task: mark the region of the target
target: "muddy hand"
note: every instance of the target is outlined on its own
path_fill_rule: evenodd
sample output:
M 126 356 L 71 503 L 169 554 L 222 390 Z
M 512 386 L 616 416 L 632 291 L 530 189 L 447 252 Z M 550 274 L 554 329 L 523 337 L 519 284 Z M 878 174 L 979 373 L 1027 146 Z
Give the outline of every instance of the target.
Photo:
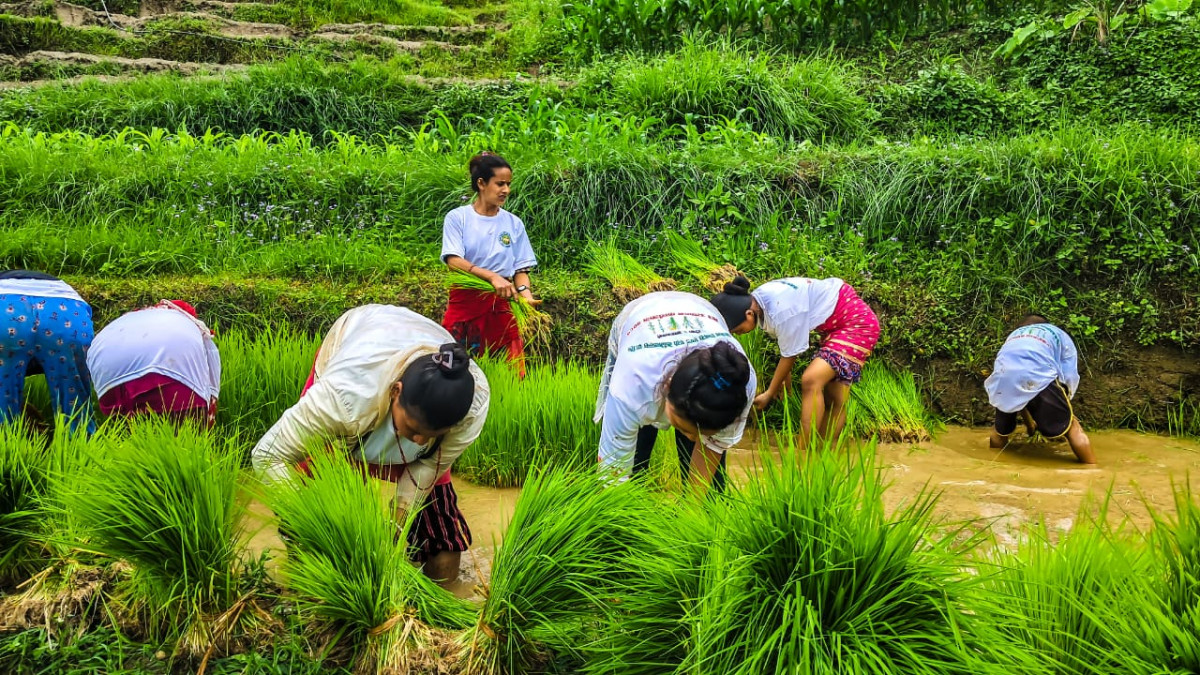
M 753 405 L 757 411 L 762 412 L 766 410 L 773 401 L 773 397 L 765 392 L 756 396 L 753 401 Z

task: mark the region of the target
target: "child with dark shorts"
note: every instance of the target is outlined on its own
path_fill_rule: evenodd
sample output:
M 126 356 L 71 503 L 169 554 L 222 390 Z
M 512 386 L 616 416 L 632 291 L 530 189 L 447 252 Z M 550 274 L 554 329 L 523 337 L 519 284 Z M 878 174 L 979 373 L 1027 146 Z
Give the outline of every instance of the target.
M 1089 465 L 1096 462 L 1089 439 L 1073 412 L 1071 400 L 1079 384 L 1077 351 L 1073 342 L 1067 334 L 1038 315 L 1028 315 L 1008 337 L 997 355 L 992 374 L 984 381 L 990 402 L 996 409 L 995 423 L 990 439 L 991 448 L 1004 448 L 1016 428 L 1018 416 L 1022 417 L 1030 436 L 1036 431 L 1049 440 L 1065 438 L 1079 460 Z

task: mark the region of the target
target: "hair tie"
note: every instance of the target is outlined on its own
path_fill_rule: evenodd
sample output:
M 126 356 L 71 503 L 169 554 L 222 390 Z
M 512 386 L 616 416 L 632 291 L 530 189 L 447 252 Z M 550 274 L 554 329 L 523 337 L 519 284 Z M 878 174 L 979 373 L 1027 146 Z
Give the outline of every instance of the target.
M 710 379 L 716 391 L 722 391 L 730 386 L 730 382 L 723 377 L 719 372 L 710 377 Z
M 442 368 L 446 370 L 451 370 L 454 362 L 454 356 L 453 351 L 444 351 L 432 355 L 433 360 Z

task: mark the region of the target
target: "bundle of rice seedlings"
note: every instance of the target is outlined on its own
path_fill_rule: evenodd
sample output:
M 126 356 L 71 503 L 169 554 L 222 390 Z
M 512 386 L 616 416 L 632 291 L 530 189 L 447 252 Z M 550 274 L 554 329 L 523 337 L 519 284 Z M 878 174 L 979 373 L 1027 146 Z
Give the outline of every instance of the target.
M 267 486 L 264 493 L 266 503 L 279 518 L 280 531 L 288 540 L 288 553 L 280 568 L 285 587 L 295 593 L 302 609 L 318 617 L 338 635 L 347 635 L 357 654 L 354 667 L 355 673 L 401 673 L 419 671 L 422 666 L 445 656 L 442 648 L 451 642 L 444 629 L 461 629 L 471 624 L 475 615 L 469 605 L 436 585 L 407 560 L 405 531 L 397 525 L 394 512 L 383 502 L 377 481 L 369 480 L 362 467 L 347 461 L 343 453 L 315 450 L 311 460 L 312 476 Z
M 310 336 L 287 329 L 272 329 L 251 334 L 237 330 L 221 333 L 216 336 L 222 359 L 222 384 L 217 417 L 218 426 L 224 431 L 235 433 L 247 444 L 255 442 L 277 421 L 284 411 L 296 402 L 313 365 L 322 337 Z
M 188 425 L 178 430 L 163 420 L 144 420 L 133 425 L 127 437 L 94 439 L 91 450 L 96 456 L 96 465 L 74 475 L 61 498 L 65 513 L 88 538 L 78 546 L 130 565 L 130 575 L 120 592 L 123 604 L 155 637 L 178 638 L 177 650 L 186 654 L 195 654 L 216 645 L 221 650 L 232 636 L 234 621 L 246 607 L 238 598 L 241 508 L 236 497 L 241 455 L 233 441 L 220 442 Z
M 588 672 L 655 673 L 957 673 L 971 671 L 975 664 L 964 637 L 987 625 L 961 611 L 957 603 L 972 582 L 958 567 L 958 557 L 968 546 L 954 545 L 955 532 L 937 533 L 931 515 L 935 498 L 925 493 L 889 515 L 883 505 L 881 480 L 871 454 L 811 453 L 800 466 L 793 449 L 785 448 L 783 464 L 764 461 L 766 469 L 746 485 L 706 505 L 707 526 L 685 516 L 657 538 L 665 559 L 657 563 L 633 559 L 639 574 L 628 576 L 619 597 L 626 612 L 598 631 L 604 637 L 589 648 Z
M 1178 672 L 1200 672 L 1200 507 L 1191 493 L 1190 479 L 1174 486 L 1174 517 L 1147 506 L 1156 522 L 1150 537 L 1152 557 L 1157 573 L 1152 577 L 1160 582 L 1156 588 L 1162 610 L 1161 614 L 1139 622 L 1142 628 L 1153 627 L 1130 641 L 1131 645 L 1140 649 L 1140 656 L 1160 670 Z
M 43 557 L 38 535 L 42 528 L 40 507 L 47 477 L 46 439 L 31 435 L 24 422 L 19 420 L 11 424 L 0 426 L 0 588 L 12 586 L 24 580 L 37 569 Z
M 593 275 L 605 279 L 612 288 L 614 294 L 620 302 L 626 303 L 649 292 L 675 290 L 675 280 L 664 279 L 648 267 L 618 248 L 615 240 L 609 239 L 603 243 L 589 242 L 583 255 L 586 261 L 585 269 Z
M 727 263 L 718 265 L 710 260 L 704 253 L 699 243 L 673 231 L 668 231 L 667 236 L 669 250 L 676 267 L 694 277 L 713 293 L 721 292 L 726 284 L 741 274 L 733 265 Z
M 1086 518 L 1055 543 L 1042 523 L 1031 527 L 1014 552 L 995 550 L 990 559 L 993 572 L 985 574 L 969 605 L 980 616 L 988 617 L 1001 637 L 1002 662 L 1025 655 L 1040 666 L 1025 672 L 1079 673 L 1164 672 L 1140 657 L 1150 633 L 1161 633 L 1162 623 L 1147 621 L 1162 614 L 1151 581 L 1156 574 L 1141 542 Z
M 468 672 L 486 675 L 528 673 L 545 666 L 551 658 L 578 662 L 598 620 L 618 604 L 617 592 L 628 569 L 623 563 L 629 558 L 649 555 L 652 539 L 648 533 L 667 511 L 639 481 L 608 486 L 593 472 L 578 473 L 556 470 L 532 475 L 524 488 L 493 563 L 491 579 L 485 590 L 486 598 L 478 622 L 460 638 Z
M 913 375 L 907 371 L 896 372 L 883 363 L 875 360 L 869 360 L 864 367 L 862 380 L 851 387 L 850 403 L 847 410 L 847 431 L 860 438 L 877 437 L 881 442 L 898 443 L 922 442 L 930 440 L 932 432 L 940 428 L 940 423 L 925 407 L 923 398 L 916 385 Z
M 538 309 L 522 296 L 518 294 L 509 300 L 515 321 L 526 344 L 532 346 L 543 346 L 549 344 L 552 322 L 549 315 Z M 494 292 L 494 287 L 488 282 L 473 275 L 457 270 L 452 270 L 447 278 L 447 287 L 455 287 L 490 292 Z

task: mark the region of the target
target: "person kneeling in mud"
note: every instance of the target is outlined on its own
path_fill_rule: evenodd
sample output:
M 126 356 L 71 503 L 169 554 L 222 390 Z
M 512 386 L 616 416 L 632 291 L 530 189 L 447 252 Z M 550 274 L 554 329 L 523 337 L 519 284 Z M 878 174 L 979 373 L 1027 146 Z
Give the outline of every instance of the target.
M 449 471 L 456 458 L 480 435 L 489 407 L 489 387 L 482 371 L 442 326 L 408 309 L 389 305 L 369 305 L 350 310 L 335 322 L 320 347 L 313 370 L 298 403 L 289 408 L 253 449 L 253 465 L 269 480 L 287 479 L 290 465 L 307 472 L 307 450 L 316 441 L 343 440 L 350 449 L 351 461 L 364 463 L 370 476 L 396 483 L 396 521 L 403 524 L 409 508 L 420 508 L 408 535 L 411 555 L 429 577 L 447 587 L 457 579 L 461 556 L 471 543 L 470 531 L 458 506 Z
M 1022 416 L 1029 435 L 1036 431 L 1049 440 L 1065 438 L 1079 460 L 1087 465 L 1096 463 L 1089 439 L 1073 412 L 1071 402 L 1079 383 L 1078 356 L 1074 343 L 1066 333 L 1039 315 L 1028 315 L 1007 338 L 996 358 L 992 374 L 984 381 L 990 404 L 996 408 L 995 425 L 990 437 L 990 447 L 1003 449 L 1016 428 L 1018 415 Z

